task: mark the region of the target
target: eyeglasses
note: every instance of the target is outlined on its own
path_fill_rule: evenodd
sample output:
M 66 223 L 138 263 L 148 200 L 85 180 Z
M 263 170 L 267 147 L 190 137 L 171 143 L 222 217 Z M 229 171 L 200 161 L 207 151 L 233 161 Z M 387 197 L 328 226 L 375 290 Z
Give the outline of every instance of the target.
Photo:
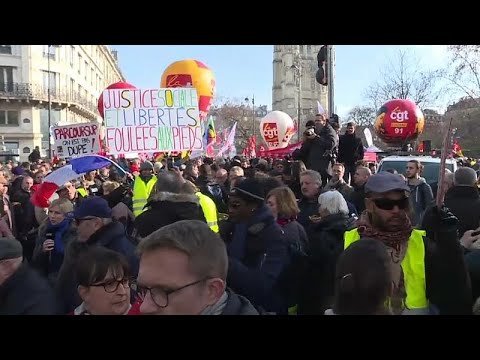
M 396 205 L 400 210 L 404 210 L 408 208 L 409 204 L 409 199 L 406 197 L 403 198 L 398 200 L 384 199 L 370 199 L 373 201 L 377 208 L 384 210 L 392 210 Z
M 96 286 L 94 287 L 102 286 L 107 293 L 111 293 L 116 292 L 120 284 L 122 284 L 125 289 L 130 287 L 131 285 L 131 279 L 127 278 L 122 278 L 124 279 L 118 280 L 113 279 L 108 281 L 96 284 L 92 284 L 89 286 Z
M 88 218 L 75 219 L 76 224 L 77 226 L 81 224 L 84 220 L 85 221 L 96 219 L 96 217 L 86 217 Z
M 130 285 L 131 289 L 135 291 L 139 296 L 142 301 L 144 300 L 149 291 L 153 301 L 158 307 L 163 308 L 168 307 L 169 303 L 169 295 L 175 293 L 188 287 L 193 286 L 211 278 L 208 277 L 185 285 L 175 289 L 165 289 L 161 287 L 147 287 L 139 285 L 135 280 Z

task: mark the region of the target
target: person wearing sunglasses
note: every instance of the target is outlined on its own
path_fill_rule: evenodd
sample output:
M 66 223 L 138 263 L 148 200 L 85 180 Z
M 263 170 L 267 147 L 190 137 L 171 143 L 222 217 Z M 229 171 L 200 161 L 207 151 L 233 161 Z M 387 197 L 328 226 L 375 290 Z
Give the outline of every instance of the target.
M 389 299 L 389 307 L 393 314 L 471 314 L 472 309 L 470 284 L 457 234 L 458 221 L 444 206 L 439 210 L 436 206 L 428 209 L 425 215 L 430 218 L 429 223 L 434 225 L 434 242 L 427 237 L 425 231 L 413 227 L 410 221 L 411 210 L 409 197 L 411 188 L 397 175 L 386 172 L 381 172 L 370 177 L 365 186 L 365 202 L 366 210 L 355 229 L 345 232 L 344 239 L 344 248 L 348 248 L 353 243 L 364 237 L 380 241 L 386 245 L 389 255 L 394 286 L 392 294 Z
M 110 250 L 103 247 L 91 247 L 80 256 L 75 270 L 77 279 L 79 284 L 77 289 L 82 302 L 70 315 L 119 315 L 138 314 L 138 307 L 132 307 L 130 303 L 130 286 L 131 282 L 130 273 L 130 267 L 125 256 L 115 251 Z

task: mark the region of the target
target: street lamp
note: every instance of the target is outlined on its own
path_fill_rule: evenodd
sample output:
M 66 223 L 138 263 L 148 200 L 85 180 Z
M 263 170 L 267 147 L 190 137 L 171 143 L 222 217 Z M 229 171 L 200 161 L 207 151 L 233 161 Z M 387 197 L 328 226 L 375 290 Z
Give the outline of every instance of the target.
M 61 47 L 58 45 L 47 45 L 47 86 L 48 108 L 48 141 L 49 147 L 48 158 L 50 159 L 52 158 L 51 137 L 50 133 L 51 123 L 51 89 L 50 80 L 51 76 L 50 69 L 50 59 L 51 55 L 50 50 L 52 47 L 55 48 Z
M 253 94 L 252 98 L 252 102 L 253 116 L 253 135 L 256 140 L 256 132 L 255 115 L 255 99 Z M 249 103 L 250 99 L 247 97 L 243 100 L 245 100 L 245 102 Z
M 298 90 L 297 109 L 297 133 L 298 141 L 300 141 L 301 118 L 301 66 L 300 59 L 296 57 L 294 65 L 293 63 L 290 68 L 294 71 L 295 83 L 298 84 Z

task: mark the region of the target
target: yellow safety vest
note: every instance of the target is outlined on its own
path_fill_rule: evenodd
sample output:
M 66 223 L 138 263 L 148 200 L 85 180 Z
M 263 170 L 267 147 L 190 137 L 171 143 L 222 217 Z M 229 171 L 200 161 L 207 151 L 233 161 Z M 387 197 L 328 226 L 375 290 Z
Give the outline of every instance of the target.
M 87 197 L 88 195 L 88 194 L 85 188 L 83 187 L 78 188 L 76 189 L 79 194 L 83 197 Z
M 145 210 L 143 209 L 147 202 L 148 198 L 154 187 L 157 181 L 157 177 L 153 175 L 147 184 L 137 175 L 134 182 L 132 204 L 133 202 L 133 212 L 136 218 Z
M 401 263 L 402 271 L 403 269 L 405 288 L 406 292 L 405 309 L 404 314 L 428 314 L 429 303 L 426 294 L 425 256 L 425 248 L 423 238 L 426 234 L 426 231 L 414 229 L 411 233 L 408 243 L 406 254 Z M 356 229 L 344 232 L 344 247 L 345 249 L 360 238 L 360 235 Z
M 195 194 L 199 199 L 200 205 L 204 214 L 207 224 L 215 234 L 219 232 L 218 220 L 217 213 L 217 209 L 214 201 L 209 197 L 205 195 L 200 192 L 196 192 Z

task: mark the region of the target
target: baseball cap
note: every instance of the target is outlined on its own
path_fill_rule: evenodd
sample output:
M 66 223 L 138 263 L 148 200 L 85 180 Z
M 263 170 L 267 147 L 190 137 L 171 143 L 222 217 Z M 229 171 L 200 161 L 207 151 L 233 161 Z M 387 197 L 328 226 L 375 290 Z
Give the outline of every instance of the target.
M 107 202 L 104 198 L 97 196 L 93 196 L 85 199 L 75 208 L 74 215 L 75 219 L 81 219 L 89 217 L 108 218 L 112 218 L 112 211 Z
M 410 188 L 401 177 L 397 174 L 393 174 L 385 171 L 382 171 L 374 175 L 370 176 L 365 185 L 365 193 L 385 193 L 391 191 L 406 191 L 410 192 Z

